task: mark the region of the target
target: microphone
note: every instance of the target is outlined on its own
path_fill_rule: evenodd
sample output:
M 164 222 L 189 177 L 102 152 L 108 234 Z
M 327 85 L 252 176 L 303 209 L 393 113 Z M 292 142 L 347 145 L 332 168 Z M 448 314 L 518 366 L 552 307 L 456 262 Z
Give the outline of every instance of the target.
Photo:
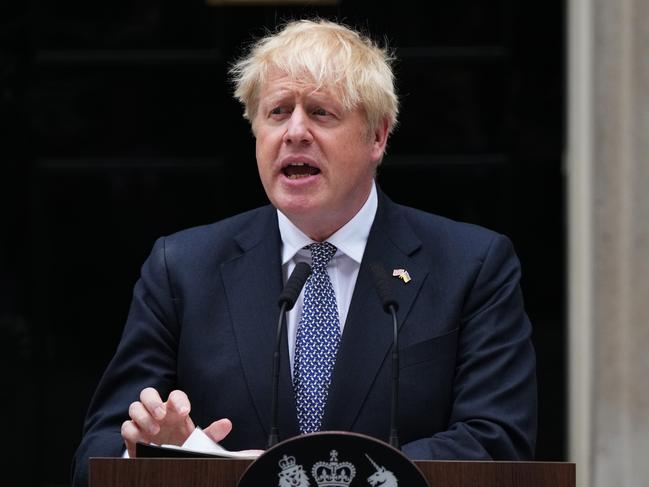
M 275 350 L 273 356 L 273 362 L 271 416 L 271 423 L 268 441 L 268 448 L 272 447 L 279 441 L 278 428 L 278 403 L 279 381 L 280 357 L 281 338 L 283 325 L 286 312 L 292 309 L 307 279 L 311 273 L 311 266 L 304 262 L 300 262 L 296 266 L 292 273 L 289 277 L 279 297 L 278 302 L 280 309 L 279 317 L 277 326 Z
M 398 303 L 394 297 L 386 278 L 387 274 L 380 264 L 374 262 L 369 265 L 374 276 L 376 290 L 383 308 L 385 312 L 392 315 L 393 325 L 392 367 L 391 415 L 390 418 L 390 428 L 389 443 L 393 448 L 400 449 L 397 429 L 398 403 L 399 371 L 398 325 L 397 317 Z

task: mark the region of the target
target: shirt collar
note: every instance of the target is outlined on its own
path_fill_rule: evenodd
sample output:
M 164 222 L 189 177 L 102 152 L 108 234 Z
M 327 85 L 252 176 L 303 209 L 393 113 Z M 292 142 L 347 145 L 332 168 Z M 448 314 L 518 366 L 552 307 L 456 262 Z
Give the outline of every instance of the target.
M 373 182 L 367 201 L 352 219 L 326 240 L 336 246 L 338 250 L 360 264 L 365 248 L 369 234 L 378 206 L 377 188 Z M 305 246 L 314 242 L 288 219 L 281 211 L 277 210 L 279 227 L 282 243 L 282 266 L 289 261 Z

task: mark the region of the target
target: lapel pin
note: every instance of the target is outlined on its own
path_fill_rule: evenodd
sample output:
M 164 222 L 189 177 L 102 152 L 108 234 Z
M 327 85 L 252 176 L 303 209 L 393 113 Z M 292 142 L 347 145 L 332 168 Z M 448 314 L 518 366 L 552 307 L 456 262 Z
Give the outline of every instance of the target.
M 405 283 L 407 283 L 412 279 L 406 269 L 394 269 L 393 272 L 393 277 L 397 277 L 403 281 Z

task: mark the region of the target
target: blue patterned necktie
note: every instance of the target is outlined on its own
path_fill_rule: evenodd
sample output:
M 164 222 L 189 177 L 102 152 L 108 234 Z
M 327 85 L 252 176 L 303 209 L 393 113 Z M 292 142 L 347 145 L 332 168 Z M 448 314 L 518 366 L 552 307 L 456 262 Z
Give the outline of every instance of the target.
M 336 297 L 326 267 L 338 248 L 327 242 L 312 244 L 304 248 L 311 250 L 312 260 L 312 272 L 305 285 L 302 315 L 297 330 L 293 380 L 296 399 L 299 429 L 303 433 L 319 431 L 340 338 L 339 318 Z

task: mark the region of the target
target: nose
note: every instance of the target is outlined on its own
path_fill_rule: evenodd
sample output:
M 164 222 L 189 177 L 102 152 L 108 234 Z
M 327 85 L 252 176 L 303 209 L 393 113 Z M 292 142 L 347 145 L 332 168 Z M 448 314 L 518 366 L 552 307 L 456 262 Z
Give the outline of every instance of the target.
M 312 140 L 312 136 L 309 123 L 309 118 L 302 107 L 296 106 L 293 110 L 290 117 L 287 121 L 285 134 L 283 139 L 285 143 L 310 143 Z

